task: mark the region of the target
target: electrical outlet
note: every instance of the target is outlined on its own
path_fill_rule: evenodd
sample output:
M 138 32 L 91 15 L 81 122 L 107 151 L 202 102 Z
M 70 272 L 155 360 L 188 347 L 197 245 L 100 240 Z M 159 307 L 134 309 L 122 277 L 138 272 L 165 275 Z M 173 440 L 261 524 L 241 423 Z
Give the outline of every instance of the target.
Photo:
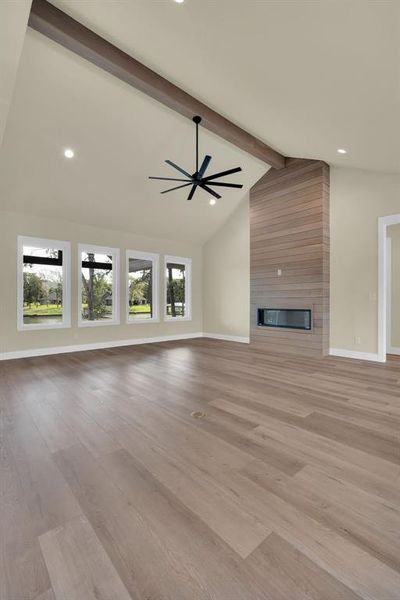
M 358 345 L 361 344 L 361 338 L 357 336 L 355 336 L 354 341 L 354 343 Z
M 279 269 L 277 270 L 277 274 L 279 277 L 282 276 L 282 271 L 283 270 Z

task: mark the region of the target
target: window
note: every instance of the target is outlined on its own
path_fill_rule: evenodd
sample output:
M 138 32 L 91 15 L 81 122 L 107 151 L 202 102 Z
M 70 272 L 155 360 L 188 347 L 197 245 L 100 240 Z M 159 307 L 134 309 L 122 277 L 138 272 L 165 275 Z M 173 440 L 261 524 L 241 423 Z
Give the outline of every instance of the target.
M 159 267 L 159 257 L 155 254 L 146 254 L 141 252 L 131 251 L 127 251 L 127 323 L 142 323 L 158 321 L 159 317 L 158 312 L 158 289 Z
M 70 327 L 70 246 L 69 242 L 33 238 L 18 236 L 18 261 L 17 324 L 18 330 L 61 328 Z
M 166 301 L 165 320 L 183 320 L 191 320 L 191 259 L 185 258 L 165 256 L 165 293 Z
M 87 246 L 79 244 L 79 278 L 78 283 L 79 305 L 79 313 L 78 322 L 79 326 L 106 325 L 119 324 L 118 278 L 119 260 L 119 250 L 115 249 L 96 246 Z

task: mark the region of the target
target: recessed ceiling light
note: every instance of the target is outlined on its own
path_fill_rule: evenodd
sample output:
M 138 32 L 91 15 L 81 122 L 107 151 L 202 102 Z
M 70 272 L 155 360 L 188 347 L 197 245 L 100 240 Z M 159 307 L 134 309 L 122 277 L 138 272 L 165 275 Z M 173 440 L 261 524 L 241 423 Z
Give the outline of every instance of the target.
M 177 3 L 182 3 L 185 1 L 183 0 L 174 0 L 176 4 Z
M 209 201 L 209 204 L 212 206 L 216 204 L 216 200 L 215 198 L 211 198 Z
M 74 153 L 72 149 L 66 149 L 64 152 L 64 156 L 67 158 L 72 158 L 74 157 Z
M 338 148 L 340 149 L 337 149 L 337 152 L 340 154 L 346 154 L 347 152 L 348 151 L 342 148 Z

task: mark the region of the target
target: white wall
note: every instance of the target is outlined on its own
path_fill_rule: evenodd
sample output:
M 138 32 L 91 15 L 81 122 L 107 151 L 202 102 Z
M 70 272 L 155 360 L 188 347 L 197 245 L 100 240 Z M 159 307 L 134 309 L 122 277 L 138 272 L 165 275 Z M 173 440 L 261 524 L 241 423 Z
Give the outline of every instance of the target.
M 205 332 L 249 338 L 250 293 L 250 251 L 249 228 L 249 200 L 248 194 L 231 217 L 203 247 L 203 328 Z
M 0 98 L 0 147 L 2 140 L 6 125 L 9 109 L 13 96 L 15 83 L 24 42 L 31 5 L 31 0 L 18 0 L 18 2 L 3 1 L 0 2 L 0 71 L 1 75 Z
M 369 172 L 353 169 L 331 168 L 331 196 L 330 200 L 331 234 L 331 250 L 330 254 L 331 276 L 331 307 L 330 344 L 332 348 L 371 353 L 376 353 L 378 349 L 377 330 L 378 258 L 378 217 L 400 213 L 400 175 L 395 175 Z
M 101 229 L 53 219 L 46 219 L 14 213 L 0 211 L 0 252 L 3 259 L 2 269 L 3 275 L 0 290 L 0 352 L 10 352 L 75 345 L 98 344 L 120 340 L 191 334 L 202 332 L 202 250 L 200 245 L 145 237 L 110 229 Z M 72 248 L 72 328 L 17 332 L 17 304 L 16 300 L 17 282 L 17 235 L 71 241 Z M 160 272 L 163 272 L 164 254 L 192 258 L 192 321 L 163 322 L 162 316 L 164 286 L 160 284 L 160 301 L 161 323 L 125 324 L 126 309 L 125 302 L 125 253 L 127 249 L 156 253 L 160 254 Z M 78 328 L 77 324 L 78 308 L 77 294 L 78 274 L 78 243 L 84 243 L 119 248 L 121 254 L 120 277 L 120 304 L 121 325 Z

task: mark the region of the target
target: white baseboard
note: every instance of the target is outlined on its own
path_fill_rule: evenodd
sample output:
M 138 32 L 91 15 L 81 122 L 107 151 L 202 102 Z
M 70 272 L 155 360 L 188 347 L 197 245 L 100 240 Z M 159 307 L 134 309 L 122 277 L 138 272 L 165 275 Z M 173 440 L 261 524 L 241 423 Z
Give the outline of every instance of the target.
M 386 362 L 382 361 L 377 353 L 371 353 L 365 352 L 355 351 L 344 349 L 330 348 L 329 353 L 330 355 L 339 357 L 355 359 L 360 360 L 364 360 L 376 362 Z
M 400 347 L 390 347 L 388 350 L 388 354 L 399 355 L 400 355 Z
M 42 348 L 0 353 L 0 361 L 24 358 L 59 354 L 86 351 L 143 344 L 200 338 L 204 336 L 200 331 L 195 333 L 144 338 L 139 338 L 111 341 L 100 342 L 87 344 L 52 347 Z
M 203 333 L 203 337 L 208 338 L 234 342 L 249 344 L 251 342 L 250 341 L 249 337 L 237 336 L 229 335 L 214 333 L 209 333 L 205 332 L 207 333 Z
M 41 348 L 0 353 L 0 361 L 24 358 L 94 350 L 145 344 L 201 338 L 208 338 L 240 343 L 249 344 L 249 337 L 237 336 L 214 333 L 202 332 L 144 338 L 138 338 L 122 340 L 100 342 L 87 344 Z M 383 362 L 376 353 L 372 353 L 353 351 L 344 349 L 330 348 L 329 354 L 333 356 L 377 362 Z M 389 353 L 400 355 L 400 348 L 396 347 L 391 347 Z

